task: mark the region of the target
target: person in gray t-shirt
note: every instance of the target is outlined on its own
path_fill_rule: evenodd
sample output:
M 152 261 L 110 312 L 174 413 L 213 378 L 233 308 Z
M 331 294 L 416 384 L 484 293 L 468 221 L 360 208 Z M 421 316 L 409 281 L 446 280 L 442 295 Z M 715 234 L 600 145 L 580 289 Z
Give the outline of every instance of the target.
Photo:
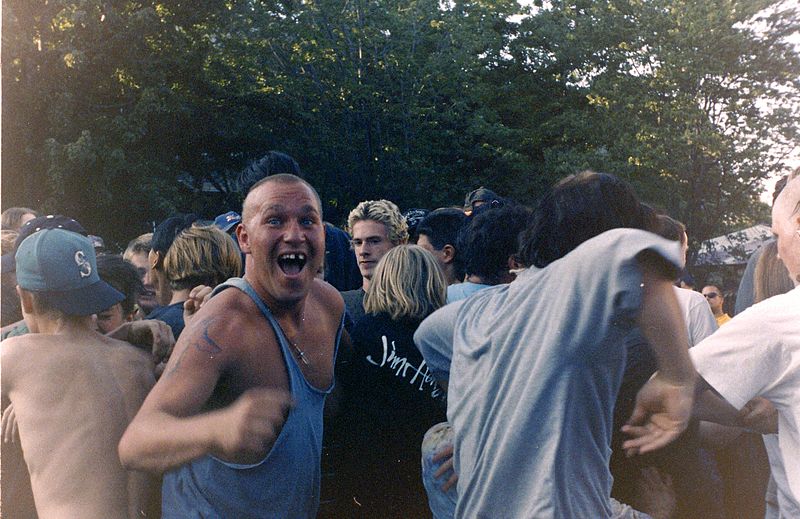
M 448 417 L 454 429 L 454 468 L 459 477 L 456 517 L 493 517 L 500 511 L 507 517 L 616 517 L 633 511 L 620 511 L 610 497 L 611 479 L 608 467 L 613 406 L 626 358 L 621 338 L 634 326 L 639 325 L 655 349 L 661 369 L 649 393 L 640 395 L 627 430 L 637 436 L 635 452 L 648 452 L 669 443 L 684 430 L 691 410 L 695 373 L 687 354 L 687 335 L 670 283 L 681 263 L 678 245 L 641 230 L 648 227 L 647 217 L 629 186 L 613 176 L 588 172 L 565 179 L 543 198 L 535 212 L 533 225 L 523 235 L 520 261 L 542 269 L 523 272 L 514 283 L 484 290 L 464 301 L 458 308 L 445 307 L 428 317 L 414 338 L 434 373 L 441 372 L 446 353 L 440 342 L 452 336 L 452 362 L 449 368 Z

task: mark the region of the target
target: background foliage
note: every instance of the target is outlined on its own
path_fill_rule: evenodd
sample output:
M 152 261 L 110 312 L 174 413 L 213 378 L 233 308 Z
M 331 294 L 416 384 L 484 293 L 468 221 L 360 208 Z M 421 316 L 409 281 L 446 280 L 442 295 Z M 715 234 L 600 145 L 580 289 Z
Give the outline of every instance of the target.
M 556 179 L 586 167 L 618 174 L 632 181 L 644 198 L 687 223 L 694 241 L 765 219 L 765 207 L 757 201 L 764 179 L 784 168 L 782 160 L 800 140 L 800 55 L 784 38 L 800 30 L 800 15 L 792 3 L 767 0 L 555 0 L 523 6 L 512 0 L 309 0 L 303 1 L 213 0 L 4 0 L 2 40 L 2 206 L 23 205 L 76 217 L 94 233 L 121 244 L 174 211 L 196 211 L 209 218 L 237 206 L 236 173 L 271 148 L 293 154 L 326 202 L 327 218 L 337 224 L 359 200 L 386 196 L 405 208 L 461 204 L 466 192 L 481 185 L 528 204 Z

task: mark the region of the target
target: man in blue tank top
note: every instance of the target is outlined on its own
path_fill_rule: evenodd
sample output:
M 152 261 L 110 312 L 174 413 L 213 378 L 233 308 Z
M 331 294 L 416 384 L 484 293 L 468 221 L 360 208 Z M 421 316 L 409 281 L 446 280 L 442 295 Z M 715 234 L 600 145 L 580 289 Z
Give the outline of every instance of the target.
M 164 473 L 162 517 L 315 517 L 319 502 L 320 463 L 323 403 L 333 384 L 333 366 L 343 323 L 344 304 L 337 290 L 315 277 L 323 262 L 325 246 L 320 198 L 309 184 L 293 175 L 274 175 L 254 184 L 245 201 L 237 237 L 243 252 L 250 255 L 243 279 L 234 278 L 217 288 L 216 295 L 203 305 L 184 331 L 163 374 L 119 444 L 121 461 L 129 468 Z

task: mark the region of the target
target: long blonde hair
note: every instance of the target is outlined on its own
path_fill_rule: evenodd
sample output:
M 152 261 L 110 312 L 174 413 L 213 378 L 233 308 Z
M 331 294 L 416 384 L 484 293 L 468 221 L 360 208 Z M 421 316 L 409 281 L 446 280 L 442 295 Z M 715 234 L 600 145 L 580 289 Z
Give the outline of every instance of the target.
M 400 245 L 389 250 L 379 262 L 364 298 L 364 308 L 367 313 L 377 314 L 384 311 L 394 320 L 405 318 L 421 320 L 445 304 L 447 284 L 444 275 L 433 255 L 421 247 L 414 245 Z

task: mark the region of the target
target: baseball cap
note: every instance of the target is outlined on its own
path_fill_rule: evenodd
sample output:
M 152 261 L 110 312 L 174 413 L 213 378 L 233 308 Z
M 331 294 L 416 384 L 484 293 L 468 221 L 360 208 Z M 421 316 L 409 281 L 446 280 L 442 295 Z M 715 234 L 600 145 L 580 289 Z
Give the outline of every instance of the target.
M 481 186 L 467 194 L 464 205 L 464 210 L 471 210 L 474 202 L 480 201 L 489 202 L 495 199 L 501 199 L 498 195 L 489 189 Z
M 86 316 L 100 312 L 123 300 L 124 295 L 99 278 L 94 248 L 90 239 L 77 233 L 60 229 L 43 229 L 25 238 L 16 252 L 17 282 L 21 288 L 38 294 L 51 306 L 69 315 Z
M 238 213 L 233 211 L 228 212 L 220 215 L 215 218 L 214 224 L 223 231 L 227 233 L 233 228 L 241 222 L 241 217 Z
M 85 236 L 89 233 L 74 219 L 61 215 L 47 215 L 35 218 L 27 222 L 20 227 L 14 247 L 14 251 L 2 256 L 2 272 L 14 272 L 16 267 L 15 262 L 15 253 L 18 249 L 20 245 L 27 237 L 36 232 L 45 229 L 63 229 L 81 234 Z

